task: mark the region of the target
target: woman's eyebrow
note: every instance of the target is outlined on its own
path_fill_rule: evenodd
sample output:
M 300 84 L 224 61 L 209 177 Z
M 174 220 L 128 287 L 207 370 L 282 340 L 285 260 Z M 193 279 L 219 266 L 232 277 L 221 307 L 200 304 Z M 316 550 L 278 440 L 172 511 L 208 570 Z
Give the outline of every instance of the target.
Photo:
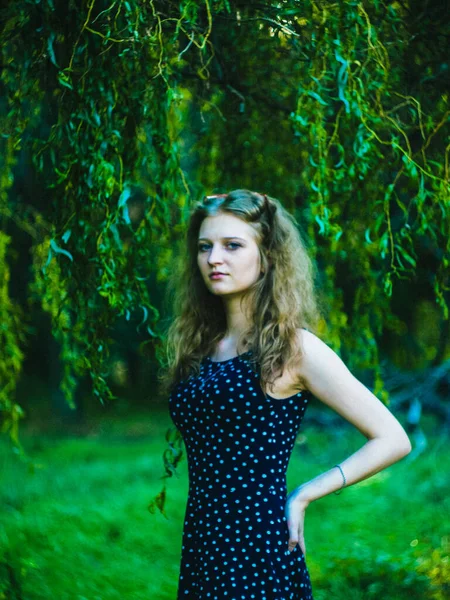
M 228 237 L 224 237 L 220 239 L 225 240 L 237 239 L 241 240 L 245 242 L 246 240 L 237 236 L 230 236 Z M 198 237 L 198 241 L 204 240 L 209 241 L 211 241 L 207 238 L 203 237 L 199 238 Z

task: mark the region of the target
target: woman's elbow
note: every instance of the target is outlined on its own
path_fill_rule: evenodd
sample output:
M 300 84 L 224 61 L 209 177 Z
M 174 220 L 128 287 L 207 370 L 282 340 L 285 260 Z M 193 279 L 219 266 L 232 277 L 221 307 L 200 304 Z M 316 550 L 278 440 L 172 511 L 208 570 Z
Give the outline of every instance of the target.
M 401 431 L 396 430 L 396 431 L 382 437 L 386 453 L 389 457 L 390 465 L 400 460 L 409 454 L 412 449 L 412 445 L 408 436 L 402 427 Z
M 392 443 L 393 451 L 397 460 L 402 459 L 410 453 L 412 449 L 412 445 L 410 440 L 408 436 L 404 430 L 403 431 L 402 435 L 396 435 Z
M 402 448 L 402 458 L 407 455 L 412 451 L 412 445 L 410 440 L 408 436 L 406 436 L 406 438 L 405 443 L 401 446 Z

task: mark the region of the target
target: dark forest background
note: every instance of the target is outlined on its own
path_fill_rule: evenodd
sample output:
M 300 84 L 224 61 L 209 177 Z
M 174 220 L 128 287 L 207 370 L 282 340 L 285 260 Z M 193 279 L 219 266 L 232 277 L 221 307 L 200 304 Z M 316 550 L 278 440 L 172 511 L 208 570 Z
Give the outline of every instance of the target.
M 403 422 L 415 446 L 407 460 L 349 490 L 335 527 L 354 530 L 354 538 L 340 538 L 341 559 L 330 541 L 331 499 L 324 499 L 311 517 L 311 570 L 319 598 L 444 598 L 448 592 L 448 511 L 446 503 L 450 373 L 449 269 L 450 253 L 449 138 L 449 22 L 442 3 L 434 1 L 273 2 L 120 0 L 19 0 L 1 5 L 0 136 L 0 412 L 2 432 L 0 551 L 0 598 L 173 598 L 179 548 L 163 552 L 178 536 L 186 488 L 186 467 L 157 498 L 158 510 L 149 514 L 146 505 L 183 459 L 179 441 L 171 441 L 166 399 L 158 394 L 157 373 L 162 364 L 164 333 L 172 315 L 166 288 L 172 264 L 181 251 L 190 206 L 203 195 L 245 187 L 277 197 L 296 217 L 318 268 L 318 286 L 326 311 L 320 334 L 354 372 Z M 347 452 L 356 434 L 338 417 L 313 402 L 298 444 L 291 480 L 321 471 L 337 452 Z M 367 525 L 375 492 L 383 487 L 379 519 L 387 519 L 395 497 L 396 538 L 379 538 L 380 531 Z M 110 502 L 93 515 L 82 489 L 89 495 L 104 491 L 116 509 L 124 502 L 135 512 L 120 524 Z M 103 579 L 94 573 L 106 558 L 103 534 L 116 560 Z M 69 514 L 77 525 L 60 539 L 75 554 L 64 554 L 56 540 Z M 75 587 L 67 584 L 67 560 L 83 573 Z M 141 576 L 120 579 L 131 555 Z M 136 537 L 121 545 L 131 520 Z M 329 575 L 339 560 L 346 562 L 332 582 Z M 28 511 L 33 502 L 43 510 L 31 519 Z M 144 576 L 149 558 L 153 584 Z M 350 505 L 355 519 L 353 527 L 346 519 Z M 84 552 L 75 552 L 81 531 Z M 135 508 L 136 492 L 144 507 Z M 80 516 L 89 513 L 90 528 Z

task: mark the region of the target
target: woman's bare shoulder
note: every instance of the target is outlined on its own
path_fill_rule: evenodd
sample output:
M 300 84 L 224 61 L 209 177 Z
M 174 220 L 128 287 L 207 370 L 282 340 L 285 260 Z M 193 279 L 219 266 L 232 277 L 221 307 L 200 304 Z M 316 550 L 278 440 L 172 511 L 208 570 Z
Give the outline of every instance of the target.
M 294 371 L 305 386 L 308 387 L 307 382 L 309 377 L 312 364 L 316 364 L 321 361 L 321 356 L 332 350 L 321 340 L 321 338 L 311 331 L 305 328 L 298 328 L 296 331 L 296 353 L 291 364 Z
M 297 328 L 296 333 L 296 338 L 297 352 L 304 354 L 309 350 L 316 350 L 321 346 L 326 344 L 318 336 L 311 331 L 307 329 L 302 327 L 303 328 Z

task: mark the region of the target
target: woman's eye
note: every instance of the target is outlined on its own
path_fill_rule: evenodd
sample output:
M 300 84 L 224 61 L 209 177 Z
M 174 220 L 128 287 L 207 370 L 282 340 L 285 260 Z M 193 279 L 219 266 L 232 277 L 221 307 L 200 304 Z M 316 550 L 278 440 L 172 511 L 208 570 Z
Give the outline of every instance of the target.
M 234 250 L 239 247 L 241 247 L 241 244 L 232 242 L 230 242 L 226 245 L 229 247 L 231 247 L 232 250 Z M 208 249 L 209 245 L 205 244 L 203 244 L 198 246 L 198 251 L 201 252 L 206 251 L 204 250 Z

